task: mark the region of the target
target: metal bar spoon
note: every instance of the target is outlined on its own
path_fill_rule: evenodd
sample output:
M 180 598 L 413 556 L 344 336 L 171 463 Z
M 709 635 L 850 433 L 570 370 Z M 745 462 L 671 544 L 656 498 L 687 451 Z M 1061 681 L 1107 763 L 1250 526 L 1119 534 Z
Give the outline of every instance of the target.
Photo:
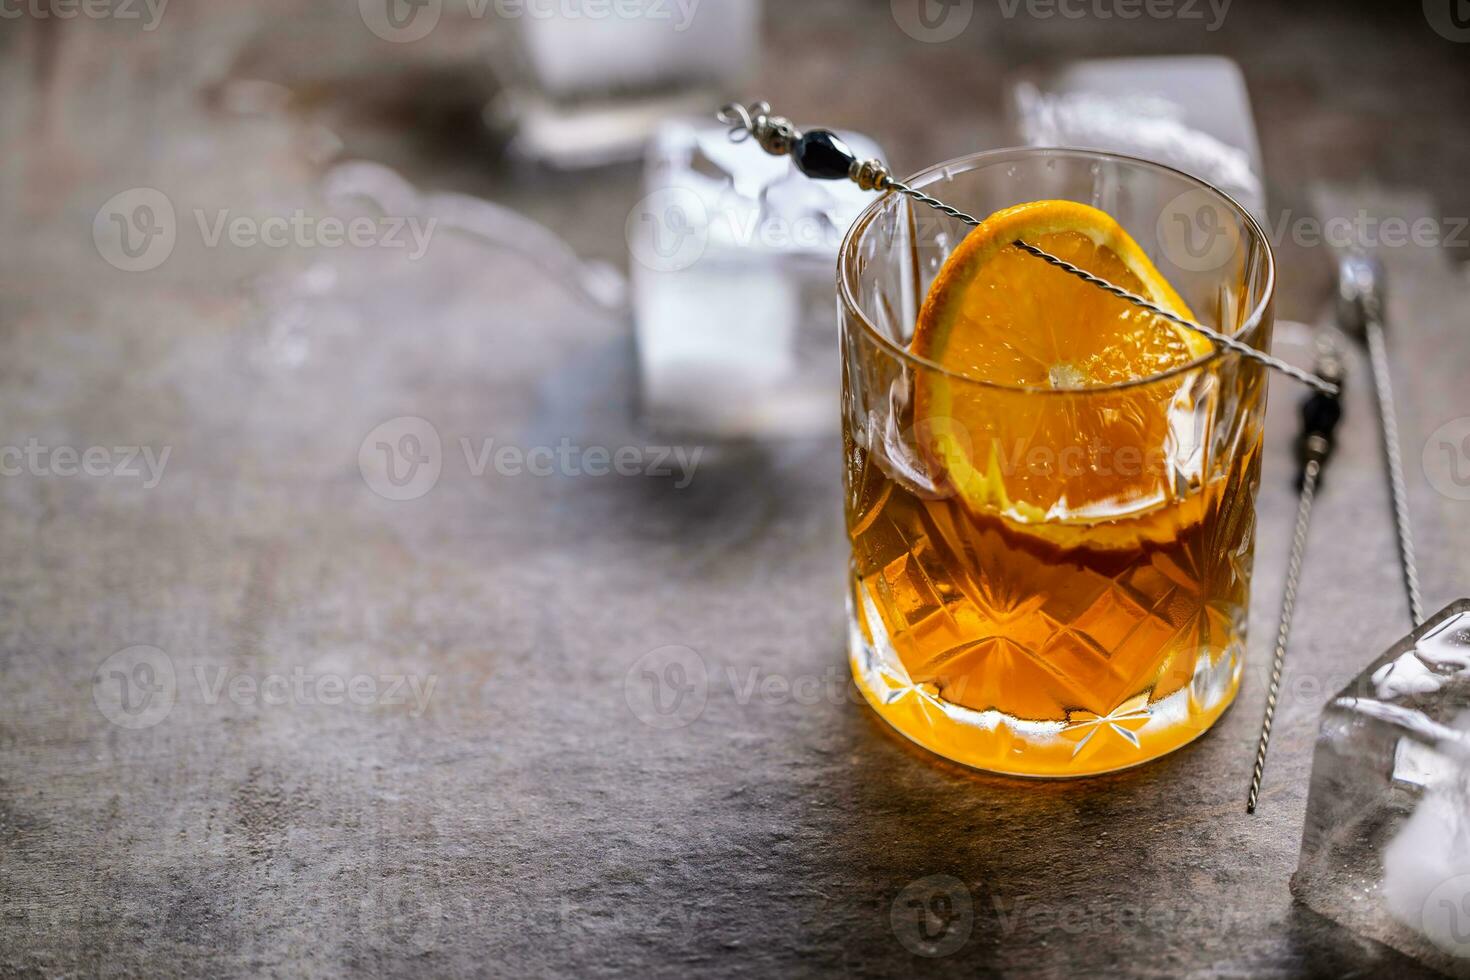
M 1399 434 L 1385 337 L 1384 270 L 1378 261 L 1360 252 L 1349 252 L 1339 263 L 1338 298 L 1338 319 L 1343 328 L 1367 347 L 1374 382 L 1385 461 L 1388 477 L 1402 574 L 1413 626 L 1418 628 L 1424 621 L 1423 605 L 1411 530 L 1406 487 L 1401 457 Z

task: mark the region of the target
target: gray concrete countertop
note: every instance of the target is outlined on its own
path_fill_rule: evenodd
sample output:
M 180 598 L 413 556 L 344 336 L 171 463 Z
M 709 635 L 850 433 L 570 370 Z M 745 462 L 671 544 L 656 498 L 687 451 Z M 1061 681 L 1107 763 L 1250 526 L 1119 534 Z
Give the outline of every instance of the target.
M 421 258 L 364 250 L 207 244 L 219 212 L 260 216 L 312 205 L 330 164 L 349 157 L 386 162 L 422 189 L 465 192 L 513 206 L 562 234 L 582 255 L 623 264 L 625 216 L 639 195 L 637 167 L 550 176 L 503 164 L 475 122 L 504 33 L 458 13 L 422 43 L 389 45 L 364 30 L 354 6 L 268 2 L 167 8 L 153 30 L 121 17 L 5 20 L 0 40 L 0 445 L 50 454 L 0 485 L 0 975 L 24 976 L 279 975 L 583 976 L 992 974 L 1192 976 L 1421 971 L 1293 904 L 1286 883 L 1295 865 L 1317 711 L 1326 697 L 1407 628 L 1363 363 L 1356 359 L 1344 437 L 1319 502 L 1261 814 L 1243 811 L 1291 520 L 1290 444 L 1299 389 L 1273 381 L 1247 680 L 1236 706 L 1205 739 L 1139 771 L 1078 782 L 1025 783 L 966 771 L 910 747 L 855 699 L 845 681 L 840 456 L 835 440 L 708 454 L 686 488 L 673 477 L 513 476 L 474 466 L 484 446 L 647 446 L 632 421 L 630 331 L 518 259 L 445 235 Z M 769 4 L 760 93 L 797 118 L 874 133 L 901 171 L 999 142 L 1001 78 L 1021 64 L 1071 57 L 1214 50 L 1243 64 L 1262 133 L 1273 215 L 1284 227 L 1322 200 L 1408 218 L 1470 215 L 1470 47 L 1435 34 L 1417 6 L 1237 2 L 1217 32 L 1191 20 L 1042 19 L 980 3 L 963 39 L 923 45 L 897 29 L 886 2 Z M 1387 249 L 1406 455 L 1430 608 L 1470 591 L 1470 505 L 1435 491 L 1420 462 L 1431 432 L 1470 411 L 1465 230 L 1445 248 Z M 159 190 L 176 212 L 178 241 L 165 263 L 132 273 L 102 259 L 91 226 L 107 200 L 134 187 Z M 652 724 L 638 682 L 640 657 L 669 644 L 691 648 L 705 669 L 703 709 L 678 728 Z M 358 454 L 424 431 L 403 418 L 425 419 L 440 442 L 438 481 L 416 499 L 388 500 L 362 478 Z M 1281 235 L 1281 318 L 1318 318 L 1330 285 L 1327 249 Z M 943 894 L 958 909 L 956 949 L 938 959 L 915 956 L 909 901 Z M 71 474 L 62 446 L 91 456 L 97 475 Z M 1355 189 L 1313 199 L 1314 181 Z

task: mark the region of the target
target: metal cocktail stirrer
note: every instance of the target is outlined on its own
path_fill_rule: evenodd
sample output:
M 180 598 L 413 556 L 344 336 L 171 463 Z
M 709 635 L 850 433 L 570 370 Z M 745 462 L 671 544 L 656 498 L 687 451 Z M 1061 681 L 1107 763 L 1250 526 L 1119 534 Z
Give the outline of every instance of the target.
M 1403 474 L 1397 422 L 1385 338 L 1385 315 L 1383 305 L 1383 269 L 1377 261 L 1359 253 L 1349 253 L 1338 262 L 1338 324 L 1367 347 L 1372 370 L 1402 574 L 1414 628 L 1424 622 L 1419 580 L 1410 527 L 1406 486 Z M 1311 404 L 1324 395 L 1314 395 L 1302 409 L 1305 426 L 1301 447 L 1305 455 L 1301 499 L 1290 559 L 1280 628 L 1255 766 L 1246 811 L 1255 813 L 1277 697 L 1310 511 L 1320 467 L 1311 447 L 1326 424 L 1326 441 L 1316 443 L 1325 452 L 1331 449 L 1331 429 L 1341 413 L 1334 397 L 1332 406 Z M 1340 362 L 1335 352 L 1323 355 L 1338 365 L 1334 380 L 1341 380 Z M 1319 362 L 1319 371 L 1332 378 L 1335 371 Z
M 1302 467 L 1299 476 L 1299 501 L 1289 558 L 1284 592 L 1266 702 L 1246 808 L 1251 815 L 1256 810 L 1280 687 L 1313 504 L 1322 470 L 1334 446 L 1334 433 L 1342 413 L 1339 395 L 1318 391 L 1310 395 L 1302 405 L 1302 427 L 1297 446 L 1299 461 Z M 1320 337 L 1316 367 L 1319 374 L 1341 386 L 1345 374 L 1340 352 L 1329 336 Z
M 894 191 L 975 227 L 981 221 L 894 178 L 880 160 L 859 161 L 845 143 L 830 131 L 819 129 L 800 134 L 787 118 L 771 115 L 769 103 L 759 102 L 746 106 L 731 102 L 718 111 L 718 120 L 731 126 L 730 138 L 737 143 L 752 137 L 767 152 L 774 155 L 791 154 L 800 172 L 814 179 L 850 179 L 865 190 Z M 1332 382 L 1293 366 L 1214 329 L 1186 319 L 1019 238 L 1011 244 L 1033 256 L 1161 318 L 1198 332 L 1218 344 L 1331 395 L 1338 390 Z

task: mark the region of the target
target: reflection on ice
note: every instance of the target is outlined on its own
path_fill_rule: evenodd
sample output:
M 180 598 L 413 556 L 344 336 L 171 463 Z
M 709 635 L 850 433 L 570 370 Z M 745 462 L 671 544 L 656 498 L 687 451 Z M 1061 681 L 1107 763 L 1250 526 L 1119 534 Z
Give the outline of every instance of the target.
M 1470 973 L 1470 600 L 1461 600 L 1446 609 L 1365 669 L 1324 711 L 1316 751 L 1299 867 L 1292 881 L 1293 893 L 1319 913 L 1457 976 Z

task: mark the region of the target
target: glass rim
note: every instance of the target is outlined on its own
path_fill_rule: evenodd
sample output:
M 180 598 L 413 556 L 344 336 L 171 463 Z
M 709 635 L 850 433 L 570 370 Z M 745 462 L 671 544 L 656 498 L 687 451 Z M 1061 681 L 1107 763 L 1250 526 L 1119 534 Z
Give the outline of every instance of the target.
M 1228 356 L 1240 357 L 1239 353 L 1217 344 L 1210 353 L 1164 371 L 1129 380 L 1079 388 L 1057 388 L 999 382 L 956 371 L 910 351 L 879 330 L 858 302 L 853 289 L 854 270 L 850 269 L 858 241 L 885 208 L 891 206 L 899 195 L 883 194 L 866 206 L 849 228 L 840 244 L 837 267 L 837 295 L 846 312 L 861 324 L 861 329 L 888 354 L 909 365 L 969 384 L 1002 391 L 1075 396 L 1141 387 L 1205 367 Z M 1139 157 L 1107 151 L 1070 147 L 1005 147 L 959 156 L 924 168 L 903 181 L 912 188 L 921 189 L 954 168 L 977 169 L 979 165 L 1017 158 L 1051 155 L 1117 162 L 1177 178 L 1221 199 L 1241 219 L 1248 232 L 1261 244 L 1266 260 L 1264 281 L 1259 298 L 1231 336 L 1237 339 L 1258 328 L 1274 298 L 1276 279 L 1275 255 L 1268 238 L 1252 214 L 1226 192 L 1201 179 L 1176 168 Z

